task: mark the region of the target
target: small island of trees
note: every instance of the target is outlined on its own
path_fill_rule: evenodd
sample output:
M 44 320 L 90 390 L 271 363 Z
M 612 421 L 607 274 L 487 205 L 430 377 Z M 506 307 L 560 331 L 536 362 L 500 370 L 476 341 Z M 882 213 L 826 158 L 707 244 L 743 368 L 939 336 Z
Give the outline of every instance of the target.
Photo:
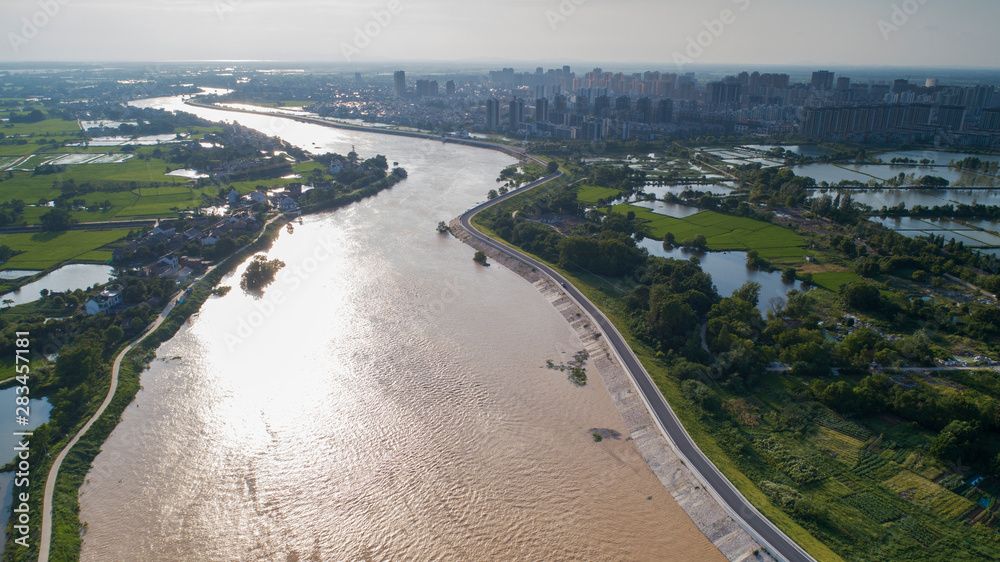
M 243 274 L 240 285 L 244 291 L 259 291 L 273 282 L 277 272 L 287 264 L 278 259 L 268 260 L 265 255 L 259 254 L 254 257 Z

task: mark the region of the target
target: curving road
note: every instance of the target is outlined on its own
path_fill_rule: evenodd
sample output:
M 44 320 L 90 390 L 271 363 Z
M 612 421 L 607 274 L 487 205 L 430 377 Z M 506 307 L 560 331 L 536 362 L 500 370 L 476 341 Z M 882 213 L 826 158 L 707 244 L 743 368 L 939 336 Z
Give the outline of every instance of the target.
M 97 411 L 60 452 L 53 463 L 48 474 L 44 491 L 42 512 L 41 535 L 39 546 L 38 562 L 48 562 L 52 527 L 53 496 L 59 470 L 63 461 L 69 452 L 103 414 L 115 396 L 118 383 L 118 377 L 121 363 L 125 355 L 143 341 L 160 326 L 177 303 L 179 295 L 173 297 L 154 323 L 137 339 L 119 353 L 114 362 L 112 370 L 110 387 L 107 396 Z
M 710 493 L 747 532 L 773 555 L 781 560 L 792 562 L 816 562 L 813 558 L 762 515 L 729 481 L 701 451 L 686 431 L 622 336 L 602 312 L 565 278 L 548 266 L 483 234 L 472 225 L 471 220 L 477 213 L 503 200 L 545 183 L 562 175 L 561 171 L 517 190 L 479 205 L 465 212 L 460 218 L 461 223 L 471 235 L 481 242 L 538 270 L 562 286 L 564 291 L 598 326 L 640 392 L 650 412 L 681 458 Z
M 111 373 L 111 382 L 107 396 L 98 410 L 59 453 L 53 463 L 47 476 L 43 499 L 41 532 L 38 562 L 48 562 L 51 543 L 53 496 L 59 470 L 63 461 L 70 451 L 107 409 L 116 394 L 121 363 L 126 354 L 140 344 L 162 324 L 179 301 L 183 293 L 179 293 L 172 298 L 153 323 L 136 339 L 119 353 L 114 362 Z M 236 250 L 232 255 L 237 255 L 253 244 L 263 236 L 270 224 L 285 217 L 280 213 L 265 223 L 257 237 L 250 243 Z M 192 287 L 229 259 L 227 258 L 212 266 L 191 283 Z

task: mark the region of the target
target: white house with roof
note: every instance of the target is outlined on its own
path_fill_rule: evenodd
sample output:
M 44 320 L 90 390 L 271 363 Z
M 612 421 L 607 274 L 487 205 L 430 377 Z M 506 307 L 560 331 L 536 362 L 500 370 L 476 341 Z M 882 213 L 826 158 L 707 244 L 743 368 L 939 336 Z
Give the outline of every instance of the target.
M 172 226 L 168 224 L 158 222 L 152 230 L 150 234 L 154 236 L 161 234 L 169 238 L 176 233 L 176 229 Z
M 278 209 L 283 212 L 289 212 L 298 210 L 299 207 L 296 201 L 290 197 L 284 197 L 279 200 L 278 205 Z
M 267 204 L 268 200 L 266 194 L 258 190 L 256 190 L 249 195 L 251 201 L 256 204 Z
M 85 309 L 88 315 L 94 315 L 102 312 L 107 314 L 111 308 L 122 303 L 122 292 L 119 290 L 110 290 L 106 289 L 96 296 L 85 303 Z

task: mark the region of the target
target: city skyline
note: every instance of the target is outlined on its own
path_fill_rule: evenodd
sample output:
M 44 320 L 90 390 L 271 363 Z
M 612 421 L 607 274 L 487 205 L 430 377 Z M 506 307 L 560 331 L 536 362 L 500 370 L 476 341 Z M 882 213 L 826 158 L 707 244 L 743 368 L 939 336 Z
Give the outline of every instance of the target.
M 682 68 L 708 64 L 748 64 L 846 66 L 958 66 L 970 68 L 997 68 L 991 55 L 1000 45 L 1000 38 L 991 32 L 991 23 L 1000 20 L 1000 5 L 984 0 L 970 0 L 957 4 L 919 0 L 822 3 L 798 3 L 787 0 L 720 0 L 709 3 L 577 0 L 480 0 L 472 2 L 433 0 L 414 4 L 401 0 L 351 2 L 300 0 L 278 3 L 271 0 L 149 0 L 142 2 L 95 0 L 75 2 L 15 0 L 0 7 L 3 37 L 0 62 L 60 61 L 213 60 L 316 61 L 355 66 L 391 62 L 567 60 L 606 63 L 622 62 Z M 281 17 L 302 12 L 307 18 Z M 94 40 L 95 30 L 103 30 L 101 40 Z

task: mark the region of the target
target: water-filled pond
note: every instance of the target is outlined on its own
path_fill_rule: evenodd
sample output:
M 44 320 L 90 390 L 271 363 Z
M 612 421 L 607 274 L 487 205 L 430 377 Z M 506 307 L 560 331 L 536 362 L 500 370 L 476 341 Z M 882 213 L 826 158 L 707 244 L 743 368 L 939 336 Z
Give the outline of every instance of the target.
M 85 264 L 71 264 L 62 267 L 46 275 L 40 279 L 4 295 L 0 299 L 14 301 L 10 306 L 16 306 L 33 302 L 41 298 L 40 291 L 46 289 L 52 292 L 62 292 L 88 288 L 96 284 L 105 284 L 111 279 L 113 268 L 107 265 Z

